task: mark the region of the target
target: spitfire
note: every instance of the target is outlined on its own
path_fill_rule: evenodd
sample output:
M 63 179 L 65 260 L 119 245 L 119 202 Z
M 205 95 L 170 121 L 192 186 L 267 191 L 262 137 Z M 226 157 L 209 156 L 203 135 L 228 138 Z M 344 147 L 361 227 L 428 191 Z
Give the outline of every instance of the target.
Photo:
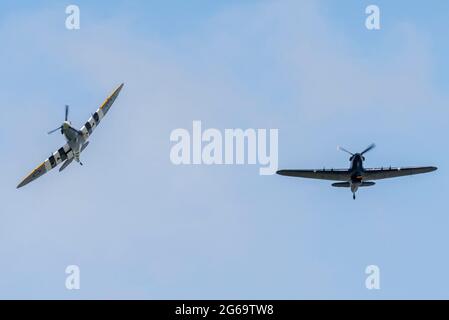
M 68 119 L 69 115 L 69 106 L 66 105 L 65 110 L 65 120 L 61 126 L 47 133 L 51 134 L 59 130 L 68 142 L 56 152 L 55 152 L 27 176 L 16 188 L 20 188 L 35 180 L 62 163 L 64 163 L 59 170 L 60 172 L 69 166 L 74 160 L 81 165 L 80 155 L 85 149 L 89 143 L 88 139 L 93 132 L 107 113 L 119 94 L 124 84 L 121 84 L 105 101 L 102 105 L 89 119 L 80 130 L 74 128 Z
M 349 169 L 333 169 L 311 170 L 281 170 L 277 171 L 277 174 L 287 176 L 307 178 L 340 181 L 332 184 L 333 187 L 339 187 L 350 188 L 354 199 L 356 198 L 355 194 L 359 187 L 366 187 L 375 185 L 375 182 L 369 180 L 376 180 L 425 173 L 437 170 L 437 168 L 432 166 L 424 167 L 399 167 L 395 168 L 391 167 L 387 168 L 364 168 L 363 163 L 365 159 L 364 155 L 375 147 L 375 144 L 372 144 L 360 153 L 353 153 L 343 148 L 338 147 L 338 150 L 345 152 L 351 155 L 349 159 L 351 165 Z

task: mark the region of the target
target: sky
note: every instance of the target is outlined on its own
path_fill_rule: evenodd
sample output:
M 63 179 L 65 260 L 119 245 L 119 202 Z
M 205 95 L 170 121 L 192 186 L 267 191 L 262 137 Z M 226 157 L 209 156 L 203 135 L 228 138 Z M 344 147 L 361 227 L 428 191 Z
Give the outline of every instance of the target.
M 0 2 L 0 149 L 2 174 L 0 180 L 0 298 L 9 299 L 444 299 L 449 297 L 448 218 L 445 198 L 448 187 L 449 74 L 447 30 L 449 3 L 435 0 L 432 5 L 419 1 L 168 1 L 135 1 L 99 1 L 4 1 Z M 355 202 L 347 189 L 330 187 L 331 182 L 260 175 L 258 165 L 173 165 L 170 160 L 170 133 L 177 128 L 191 129 L 193 120 L 201 120 L 204 128 L 275 128 L 279 130 L 279 168 L 348 168 L 348 155 L 335 149 L 338 144 L 357 153 L 374 141 L 378 147 L 366 155 L 365 167 L 432 165 L 440 169 L 430 174 L 379 181 L 375 187 L 360 189 Z M 18 182 L 32 169 L 65 143 L 62 136 L 45 134 L 62 123 L 65 103 L 71 106 L 70 121 L 80 127 L 122 81 L 126 85 L 82 155 L 83 167 L 74 164 L 60 174 L 56 169 L 21 190 L 16 189 Z M 372 3 L 380 7 L 381 30 L 365 29 L 365 8 Z M 80 30 L 65 29 L 66 6 L 78 4 L 80 12 Z M 78 265 L 81 273 L 80 290 L 66 290 L 66 266 Z M 365 268 L 375 264 L 380 270 L 380 290 L 367 290 Z

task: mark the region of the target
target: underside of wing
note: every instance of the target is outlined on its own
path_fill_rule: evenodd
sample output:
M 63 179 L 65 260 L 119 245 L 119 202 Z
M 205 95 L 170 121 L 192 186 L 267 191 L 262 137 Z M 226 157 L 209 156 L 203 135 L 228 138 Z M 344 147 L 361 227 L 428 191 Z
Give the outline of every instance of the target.
M 297 177 L 306 178 L 317 179 L 337 181 L 346 181 L 350 180 L 350 175 L 347 169 L 323 169 L 321 170 L 281 170 L 277 171 L 277 174 L 285 176 Z
M 363 176 L 364 179 L 371 180 L 376 180 L 390 178 L 405 176 L 426 173 L 431 172 L 437 170 L 437 168 L 429 166 L 427 167 L 416 167 L 394 168 L 379 168 L 365 169 Z
M 28 184 L 33 181 L 42 176 L 49 171 L 56 167 L 61 163 L 67 160 L 71 160 L 74 156 L 73 152 L 68 144 L 67 144 L 54 153 L 46 160 L 35 169 L 25 178 L 23 180 L 16 188 L 20 188 Z
M 104 102 L 100 108 L 94 113 L 80 130 L 82 133 L 85 140 L 89 137 L 105 116 L 116 99 L 124 85 L 125 84 L 121 84 Z

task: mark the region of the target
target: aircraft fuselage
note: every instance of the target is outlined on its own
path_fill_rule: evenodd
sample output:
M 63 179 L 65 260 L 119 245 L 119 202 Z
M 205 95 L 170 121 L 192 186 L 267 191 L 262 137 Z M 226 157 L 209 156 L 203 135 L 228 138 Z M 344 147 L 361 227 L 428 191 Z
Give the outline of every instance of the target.
M 354 154 L 350 159 L 351 163 L 350 171 L 351 181 L 350 179 L 351 191 L 354 195 L 362 182 L 364 170 L 363 165 L 363 161 L 364 159 L 362 155 L 358 154 Z
M 68 143 L 72 150 L 74 154 L 75 161 L 79 162 L 80 164 L 80 153 L 82 149 L 82 147 L 86 142 L 81 132 L 78 130 L 72 127 L 70 123 L 70 122 L 65 121 L 63 124 L 61 130 Z

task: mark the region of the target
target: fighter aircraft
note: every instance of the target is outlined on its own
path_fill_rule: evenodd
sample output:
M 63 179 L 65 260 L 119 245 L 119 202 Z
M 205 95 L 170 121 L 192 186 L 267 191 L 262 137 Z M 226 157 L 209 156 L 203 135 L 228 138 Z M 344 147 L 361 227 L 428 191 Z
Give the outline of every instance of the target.
M 391 167 L 383 168 L 364 168 L 363 163 L 365 160 L 364 154 L 371 150 L 376 146 L 372 144 L 360 153 L 353 153 L 341 147 L 336 148 L 351 155 L 349 159 L 351 165 L 349 169 L 333 169 L 311 170 L 281 170 L 277 171 L 278 175 L 297 177 L 328 180 L 337 181 L 344 181 L 331 184 L 334 187 L 339 187 L 350 188 L 354 199 L 356 198 L 355 194 L 359 187 L 366 187 L 375 185 L 375 182 L 369 180 L 376 180 L 411 175 L 425 173 L 437 170 L 437 168 L 432 166 L 424 167 L 402 167 L 395 168 Z
M 59 171 L 61 172 L 71 164 L 75 159 L 81 166 L 80 155 L 85 149 L 89 143 L 88 139 L 94 130 L 107 113 L 119 94 L 124 84 L 121 84 L 105 101 L 102 105 L 89 119 L 80 130 L 75 129 L 68 119 L 69 113 L 69 106 L 66 105 L 65 110 L 65 120 L 61 126 L 47 133 L 51 134 L 59 130 L 64 136 L 67 142 L 64 146 L 54 153 L 27 176 L 16 188 L 20 188 L 35 180 L 59 165 L 60 163 L 64 162 Z

